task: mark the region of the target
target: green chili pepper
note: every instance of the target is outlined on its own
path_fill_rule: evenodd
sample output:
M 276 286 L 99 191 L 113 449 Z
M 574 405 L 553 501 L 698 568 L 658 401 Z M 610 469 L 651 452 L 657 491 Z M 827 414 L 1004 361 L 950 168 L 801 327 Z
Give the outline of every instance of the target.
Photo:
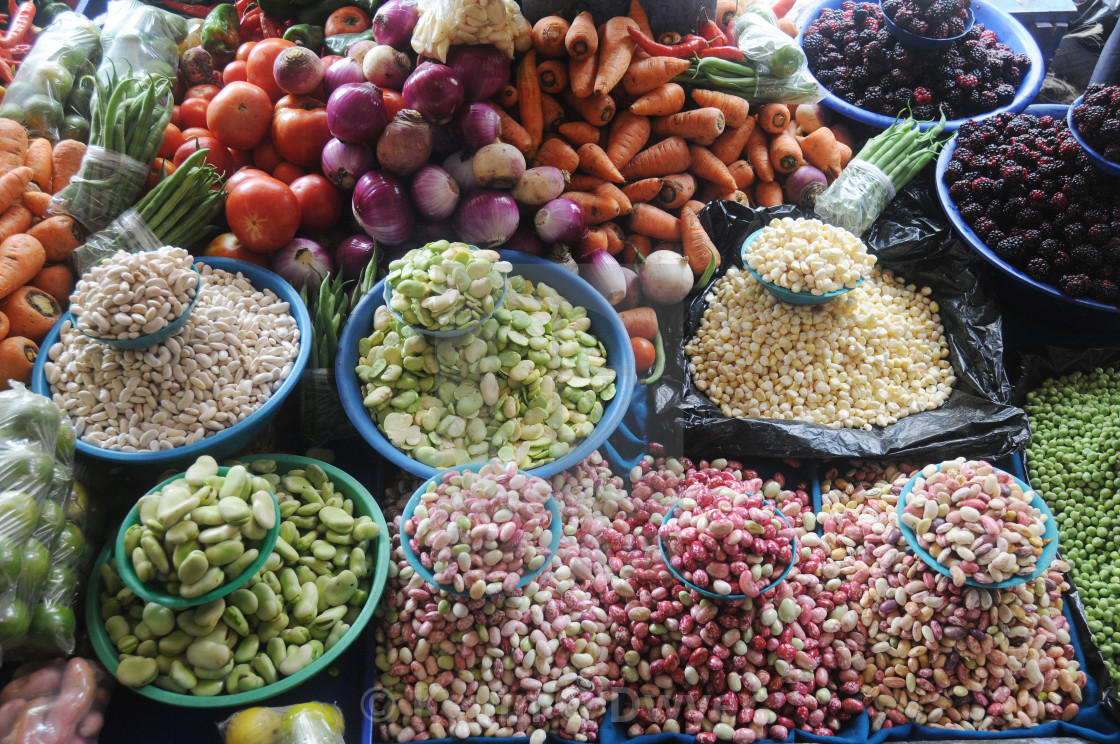
M 323 26 L 310 24 L 298 24 L 291 27 L 285 31 L 283 38 L 296 44 L 307 48 L 317 53 L 323 48 L 325 36 Z

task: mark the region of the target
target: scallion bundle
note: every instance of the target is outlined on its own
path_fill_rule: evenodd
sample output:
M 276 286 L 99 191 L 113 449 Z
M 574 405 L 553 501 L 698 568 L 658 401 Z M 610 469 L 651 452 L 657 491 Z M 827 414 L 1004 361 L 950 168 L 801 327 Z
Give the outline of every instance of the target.
M 917 122 L 911 115 L 901 121 L 897 119 L 888 129 L 868 141 L 854 159 L 872 164 L 888 176 L 897 193 L 934 158 L 947 140 L 937 140 L 945 125 L 945 118 L 943 114 L 938 123 L 925 132 L 921 132 Z

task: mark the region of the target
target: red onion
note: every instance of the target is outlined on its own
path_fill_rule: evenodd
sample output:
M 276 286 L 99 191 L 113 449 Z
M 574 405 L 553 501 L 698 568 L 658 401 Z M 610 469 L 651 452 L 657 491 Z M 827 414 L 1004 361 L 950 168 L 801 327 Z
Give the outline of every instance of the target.
M 345 56 L 353 58 L 360 63 L 363 62 L 366 53 L 378 45 L 374 40 L 364 39 L 350 45 L 345 51 Z
M 480 248 L 494 248 L 506 242 L 514 233 L 518 226 L 519 217 L 516 203 L 507 193 L 490 190 L 482 190 L 471 194 L 462 201 L 455 216 L 454 226 L 460 240 Z
M 355 188 L 352 203 L 354 215 L 362 229 L 377 241 L 390 245 L 395 245 L 404 242 L 412 231 L 413 223 L 413 211 L 404 187 L 394 175 L 380 171 L 370 171 L 360 178 Z
M 475 178 L 482 187 L 488 188 L 509 189 L 514 187 L 521 179 L 525 171 L 525 160 L 523 155 L 514 145 L 498 142 L 482 147 L 473 157 L 472 168 Z
M 616 305 L 626 297 L 626 280 L 621 268 L 616 259 L 604 249 L 596 249 L 581 258 L 580 276 L 584 278 L 604 296 L 612 306 Z
M 431 128 L 432 137 L 433 153 L 443 156 L 445 156 L 459 149 L 459 145 L 452 137 L 447 127 L 433 126 Z
M 343 239 L 335 249 L 335 265 L 341 272 L 344 279 L 348 281 L 358 279 L 362 271 L 371 260 L 376 260 L 376 246 L 371 238 L 363 234 L 356 234 Z
M 434 62 L 428 61 L 419 65 L 405 82 L 402 91 L 405 107 L 419 111 L 428 122 L 435 124 L 443 124 L 448 122 L 464 101 L 464 89 L 459 79 L 450 67 Z
M 318 87 L 323 78 L 324 73 L 318 54 L 304 47 L 295 46 L 283 49 L 275 59 L 273 66 L 273 75 L 278 86 L 286 93 L 298 95 L 309 94 Z
M 564 171 L 552 166 L 542 166 L 527 170 L 512 190 L 512 194 L 519 204 L 534 207 L 538 207 L 558 197 L 562 194 L 568 178 Z
M 331 94 L 326 105 L 328 127 L 332 135 L 345 142 L 374 142 L 385 128 L 388 121 L 387 112 L 381 91 L 375 84 L 367 83 L 343 84 Z
M 459 187 L 447 171 L 435 165 L 425 165 L 413 177 L 410 190 L 414 207 L 423 217 L 434 220 L 441 220 L 451 216 L 459 202 Z
M 582 207 L 570 200 L 562 197 L 548 202 L 537 213 L 534 219 L 534 223 L 538 236 L 546 243 L 561 243 L 571 246 L 577 244 L 587 232 L 587 217 Z
M 361 83 L 366 81 L 361 62 L 349 57 L 343 57 L 330 65 L 325 72 L 323 80 L 326 93 L 329 94 L 342 85 L 349 83 Z
M 310 292 L 317 291 L 321 280 L 333 270 L 330 254 L 320 244 L 305 238 L 294 238 L 272 256 L 270 268 L 286 280 L 298 291 L 307 285 Z
M 490 45 L 472 45 L 468 46 L 452 46 L 447 56 L 447 65 L 452 68 L 463 84 L 466 100 L 477 101 L 491 98 L 504 88 L 510 78 L 510 61 L 502 52 Z
M 637 275 L 632 269 L 627 266 L 622 266 L 621 268 L 625 281 L 626 290 L 625 297 L 615 307 L 619 312 L 637 307 L 641 304 L 642 298 L 640 281 Z
M 504 249 L 515 250 L 528 255 L 541 256 L 544 250 L 544 246 L 532 228 L 526 225 L 521 225 L 510 240 L 505 244 Z
M 470 103 L 460 109 L 450 124 L 450 130 L 453 137 L 467 150 L 473 151 L 490 144 L 501 135 L 501 121 L 497 113 L 488 105 L 484 103 Z
M 378 43 L 403 50 L 409 49 L 413 32 L 419 17 L 419 11 L 414 0 L 390 0 L 379 7 L 372 21 L 372 33 Z
M 452 177 L 457 182 L 461 195 L 466 195 L 476 190 L 480 187 L 474 175 L 472 165 L 472 156 L 464 151 L 451 154 L 441 165 Z
M 360 177 L 374 167 L 375 161 L 372 149 L 366 143 L 346 143 L 333 137 L 324 147 L 321 158 L 321 163 L 324 176 L 339 189 L 348 190 L 352 189 Z
M 365 79 L 381 87 L 396 90 L 400 90 L 412 69 L 412 64 L 407 55 L 388 46 L 376 46 L 366 53 L 362 61 L 362 68 Z
M 378 141 L 376 151 L 378 161 L 384 169 L 401 176 L 410 175 L 426 163 L 432 152 L 431 127 L 415 110 L 403 109 L 397 113 L 394 119 L 385 129 Z
M 825 173 L 806 163 L 789 175 L 784 185 L 784 191 L 793 202 L 805 208 L 812 208 L 815 204 L 817 196 L 828 187 L 828 181 Z

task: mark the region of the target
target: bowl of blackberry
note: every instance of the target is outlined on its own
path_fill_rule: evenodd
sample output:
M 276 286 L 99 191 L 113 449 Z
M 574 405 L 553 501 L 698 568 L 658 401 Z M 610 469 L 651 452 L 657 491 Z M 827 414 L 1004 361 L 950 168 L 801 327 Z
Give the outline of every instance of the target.
M 880 4 L 888 32 L 903 44 L 917 49 L 937 49 L 951 46 L 955 41 L 962 40 L 975 23 L 971 0 L 881 0 Z
M 1073 136 L 1084 151 L 1089 161 L 1109 175 L 1120 176 L 1120 86 L 1106 86 L 1099 84 L 1093 84 L 1070 106 L 1067 117 L 1067 124 Z

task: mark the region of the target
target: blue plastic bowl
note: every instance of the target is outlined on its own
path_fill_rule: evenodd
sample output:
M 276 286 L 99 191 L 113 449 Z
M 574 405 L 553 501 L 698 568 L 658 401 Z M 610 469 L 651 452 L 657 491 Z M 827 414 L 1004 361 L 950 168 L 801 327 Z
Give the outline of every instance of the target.
M 975 14 L 971 7 L 967 11 L 968 18 L 966 22 L 966 29 L 960 34 L 952 37 L 942 38 L 936 38 L 919 35 L 906 30 L 897 24 L 883 10 L 883 17 L 889 33 L 906 46 L 919 49 L 932 50 L 948 47 L 965 36 L 975 23 Z
M 161 343 L 177 333 L 184 327 L 200 296 L 201 278 L 197 266 L 193 269 L 199 277 L 194 297 L 182 314 L 162 329 L 153 333 L 140 335 L 136 338 L 105 338 L 86 333 L 78 329 L 83 335 L 110 346 L 123 349 L 141 349 Z M 65 317 L 72 322 L 76 321 L 69 311 Z
M 940 203 L 951 224 L 962 239 L 990 264 L 1004 274 L 1025 286 L 1035 293 L 1043 295 L 1043 299 L 1058 300 L 1078 307 L 1120 315 L 1120 307 L 1084 298 L 1074 298 L 1065 294 L 1057 287 L 1034 280 L 1023 271 L 1008 264 L 981 240 L 963 220 L 944 181 L 944 175 L 955 151 L 958 139 L 955 135 L 941 151 L 936 164 L 935 185 Z M 1026 108 L 1023 113 L 1039 117 L 1048 116 L 1061 120 L 1066 117 L 1068 106 L 1055 104 L 1035 104 Z
M 549 525 L 552 535 L 548 557 L 536 570 L 523 574 L 517 586 L 518 591 L 523 589 L 536 579 L 552 564 L 552 560 L 557 554 L 563 529 L 561 509 L 557 501 L 553 495 L 546 503 L 552 515 Z M 402 523 L 411 518 L 423 495 L 427 492 L 430 485 L 438 485 L 447 473 L 467 471 L 479 472 L 488 462 L 481 462 L 458 466 L 438 473 L 430 478 L 417 489 L 406 505 L 402 513 Z M 419 557 L 412 549 L 402 530 L 400 543 L 406 559 L 410 566 L 429 584 L 447 593 L 459 596 L 469 596 L 469 591 L 458 592 L 453 585 L 436 583 L 432 572 L 424 566 Z M 529 471 L 517 471 L 528 476 Z M 500 593 L 483 595 L 495 596 Z
M 264 268 L 237 259 L 214 257 L 196 258 L 196 262 L 233 273 L 240 272 L 258 289 L 268 289 L 274 292 L 281 301 L 288 302 L 300 332 L 299 351 L 287 378 L 268 400 L 258 409 L 235 425 L 192 444 L 158 452 L 124 452 L 97 447 L 78 437 L 76 445 L 78 452 L 98 460 L 120 465 L 148 467 L 166 467 L 188 464 L 201 455 L 209 455 L 220 459 L 241 450 L 260 434 L 277 415 L 284 401 L 295 389 L 306 366 L 310 354 L 312 337 L 311 321 L 307 310 L 295 289 L 280 276 Z M 41 347 L 44 351 L 37 358 L 32 375 L 32 391 L 52 398 L 44 373 L 48 349 L 58 341 L 63 319 L 50 330 Z
M 1066 119 L 1068 127 L 1077 143 L 1081 146 L 1087 158 L 1099 169 L 1111 176 L 1120 176 L 1120 163 L 1109 160 L 1083 139 L 1074 124 L 1073 117 L 1074 110 L 1084 102 L 1084 93 L 1068 107 Z
M 609 365 L 617 371 L 616 392 L 591 434 L 565 456 L 525 472 L 537 477 L 549 477 L 578 464 L 606 441 L 619 425 L 630 403 L 637 380 L 633 350 L 619 315 L 598 291 L 577 275 L 553 262 L 515 251 L 499 250 L 500 258 L 513 264 L 512 274 L 518 274 L 534 282 L 543 282 L 553 288 L 572 304 L 585 307 L 591 322 L 591 331 L 605 346 Z M 382 279 L 353 309 L 341 335 L 335 368 L 337 385 L 344 410 L 359 433 L 378 453 L 397 466 L 419 477 L 430 478 L 444 471 L 419 462 L 392 445 L 379 429 L 363 405 L 362 386 L 355 371 L 359 361 L 358 342 L 371 333 L 374 310 L 385 304 Z
M 741 258 L 745 270 L 761 284 L 769 293 L 780 301 L 795 305 L 808 306 L 824 304 L 854 289 L 846 287 L 838 290 L 817 295 L 807 291 L 796 292 L 765 280 L 752 268 L 748 265 L 747 260 L 750 253 L 749 248 L 762 232 L 762 228 L 754 232 L 746 238 L 741 249 Z M 866 279 L 862 278 L 857 282 L 856 287 L 860 286 Z
M 987 3 L 974 0 L 973 10 L 976 23 L 983 23 L 987 29 L 995 31 L 1001 42 L 1005 44 L 1015 53 L 1027 54 L 1031 61 L 1031 66 L 1013 101 L 1005 106 L 972 117 L 947 121 L 943 130 L 947 132 L 955 131 L 966 121 L 983 119 L 999 113 L 1008 112 L 1018 113 L 1027 107 L 1040 91 L 1044 77 L 1044 58 L 1036 41 L 1021 23 L 1005 12 Z M 894 122 L 894 118 L 861 109 L 831 93 L 818 82 L 824 92 L 823 105 L 858 122 L 885 130 Z M 841 9 L 843 0 L 820 0 L 805 9 L 797 19 L 799 31 L 798 43 L 802 45 L 805 28 L 818 18 L 822 9 Z M 936 121 L 919 122 L 920 130 L 925 131 L 934 126 Z
M 1041 496 L 1024 482 L 1009 472 L 996 468 L 997 472 L 1007 473 L 1016 482 L 1025 494 L 1034 493 L 1031 505 L 1038 509 L 1046 518 L 1046 530 L 1043 537 L 1049 540 L 1037 561 L 1035 570 L 1030 576 L 1018 577 L 999 582 L 981 583 L 968 578 L 965 583 L 969 586 L 990 589 L 1002 589 L 1016 586 L 1032 581 L 1042 575 L 1049 567 L 1058 552 L 1059 530 L 1054 516 Z M 896 509 L 898 526 L 906 540 L 907 546 L 915 552 L 928 566 L 944 576 L 951 577 L 950 569 L 939 563 L 927 550 L 920 547 L 913 530 L 902 522 L 902 516 L 904 512 L 908 495 L 912 492 L 918 479 L 925 477 L 919 472 L 910 478 L 899 495 Z M 936 468 L 940 470 L 940 463 Z

